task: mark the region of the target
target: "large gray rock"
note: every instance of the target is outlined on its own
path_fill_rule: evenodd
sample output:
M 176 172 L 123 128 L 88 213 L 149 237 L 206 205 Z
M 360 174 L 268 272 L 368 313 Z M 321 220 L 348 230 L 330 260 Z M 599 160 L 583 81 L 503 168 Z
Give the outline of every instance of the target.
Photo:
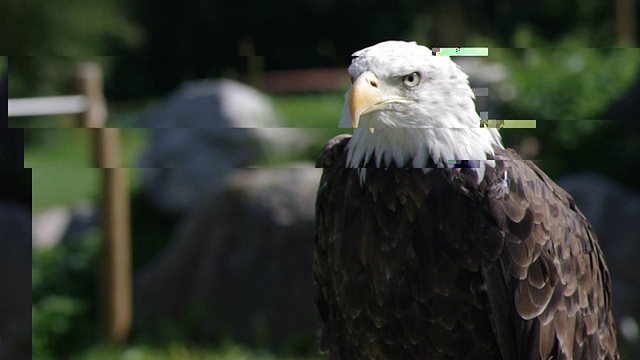
M 31 359 L 31 353 L 31 215 L 29 210 L 23 206 L 6 203 L 0 203 L 0 359 Z
M 161 329 L 179 326 L 198 340 L 213 342 L 230 338 L 248 345 L 266 347 L 277 350 L 301 343 L 315 350 L 315 339 L 319 321 L 313 301 L 314 293 L 312 270 L 313 263 L 315 198 L 321 170 L 308 163 L 301 168 L 236 170 L 233 174 L 218 180 L 220 188 L 202 197 L 202 203 L 186 216 L 167 249 L 146 267 L 137 273 L 135 279 L 135 328 L 145 334 L 157 334 Z
M 612 280 L 613 300 L 613 308 L 618 324 L 619 331 L 636 349 L 640 351 L 640 337 L 638 333 L 638 324 L 640 324 L 640 273 L 637 266 L 640 253 L 640 194 L 629 191 L 603 176 L 590 173 L 584 173 L 567 176 L 559 180 L 558 184 L 573 195 L 579 207 L 591 223 L 597 235 L 608 265 Z
M 185 84 L 168 98 L 165 103 L 142 119 L 140 125 L 152 129 L 149 142 L 140 159 L 139 166 L 143 168 L 143 190 L 162 211 L 172 214 L 183 214 L 204 193 L 216 187 L 216 179 L 233 168 L 253 166 L 263 161 L 270 153 L 285 149 L 296 151 L 308 143 L 298 130 L 278 128 L 279 123 L 268 98 L 254 88 L 231 80 L 204 80 Z

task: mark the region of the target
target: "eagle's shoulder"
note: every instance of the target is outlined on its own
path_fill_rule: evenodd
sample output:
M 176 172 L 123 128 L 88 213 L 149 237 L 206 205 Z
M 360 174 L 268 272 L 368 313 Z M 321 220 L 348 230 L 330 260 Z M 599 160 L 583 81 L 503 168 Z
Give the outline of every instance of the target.
M 496 159 L 505 160 L 512 162 L 506 167 L 514 169 L 519 176 L 527 176 L 532 178 L 532 180 L 539 180 L 539 185 L 542 186 L 548 187 L 555 197 L 564 204 L 571 207 L 572 211 L 576 209 L 575 201 L 572 196 L 558 185 L 531 160 L 523 160 L 515 150 L 507 148 L 507 149 L 498 150 L 496 153 Z
M 316 163 L 316 168 L 323 168 L 344 167 L 346 164 L 346 147 L 352 136 L 348 134 L 342 134 L 334 137 L 327 142 L 323 148 L 319 157 Z
M 535 356 L 544 357 L 557 352 L 563 353 L 569 358 L 615 358 L 615 330 L 610 308 L 610 281 L 608 271 L 595 234 L 586 218 L 578 208 L 573 198 L 531 161 L 522 160 L 512 149 L 496 151 L 496 166 L 494 173 L 489 173 L 488 181 L 496 182 L 503 178 L 507 191 L 492 183 L 487 185 L 487 197 L 488 210 L 504 237 L 504 243 L 498 262 L 482 269 L 491 306 L 497 308 L 511 308 L 515 312 L 506 316 L 516 320 L 517 336 L 513 340 L 511 333 L 513 324 L 507 327 L 504 322 L 507 318 L 498 316 L 493 318 L 496 335 L 506 343 L 515 341 L 519 357 Z M 515 355 L 509 352 L 502 355 Z

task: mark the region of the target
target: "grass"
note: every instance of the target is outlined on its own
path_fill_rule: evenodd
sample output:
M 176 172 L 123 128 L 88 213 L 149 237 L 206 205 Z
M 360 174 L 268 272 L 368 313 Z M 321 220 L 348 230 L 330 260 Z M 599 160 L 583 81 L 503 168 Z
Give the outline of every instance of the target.
M 29 135 L 40 139 L 25 148 L 25 167 L 33 168 L 32 200 L 33 212 L 37 213 L 53 205 L 71 205 L 82 199 L 93 198 L 98 194 L 100 174 L 101 170 L 93 167 L 93 131 L 84 129 L 28 129 Z M 120 166 L 125 167 L 133 167 L 146 138 L 146 131 L 139 129 L 127 129 L 121 131 L 120 145 L 121 159 Z M 136 187 L 140 181 L 140 170 L 130 170 L 130 187 Z
M 274 95 L 272 98 L 274 109 L 277 114 L 282 120 L 283 126 L 288 127 L 311 128 L 327 128 L 334 129 L 337 127 L 344 100 L 342 93 L 328 93 L 326 94 L 292 95 Z

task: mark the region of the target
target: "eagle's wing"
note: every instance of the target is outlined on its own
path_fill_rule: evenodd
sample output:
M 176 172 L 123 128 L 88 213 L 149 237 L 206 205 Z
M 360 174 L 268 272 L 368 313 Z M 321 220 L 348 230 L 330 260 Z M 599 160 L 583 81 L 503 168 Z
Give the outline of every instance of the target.
M 577 207 L 572 197 L 557 185 L 532 162 L 523 160 L 511 149 L 496 154 L 495 179 L 499 179 L 503 166 L 507 175 L 508 195 L 497 183 L 490 186 L 486 192 L 487 211 L 504 234 L 504 246 L 497 262 L 486 262 L 482 270 L 492 312 L 492 323 L 503 357 L 517 359 L 547 359 L 556 354 L 560 358 L 587 359 L 613 359 L 617 357 L 616 349 L 615 328 L 610 308 L 611 302 L 610 296 L 611 288 L 609 274 L 595 235 L 589 223 Z

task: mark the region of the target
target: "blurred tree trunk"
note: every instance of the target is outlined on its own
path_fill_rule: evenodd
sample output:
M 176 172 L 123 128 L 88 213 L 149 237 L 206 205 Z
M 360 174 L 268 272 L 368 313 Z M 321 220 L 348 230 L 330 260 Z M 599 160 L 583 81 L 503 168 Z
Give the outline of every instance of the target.
M 636 7 L 635 0 L 616 0 L 616 26 L 618 39 L 618 43 L 630 46 L 635 46 L 636 42 Z

